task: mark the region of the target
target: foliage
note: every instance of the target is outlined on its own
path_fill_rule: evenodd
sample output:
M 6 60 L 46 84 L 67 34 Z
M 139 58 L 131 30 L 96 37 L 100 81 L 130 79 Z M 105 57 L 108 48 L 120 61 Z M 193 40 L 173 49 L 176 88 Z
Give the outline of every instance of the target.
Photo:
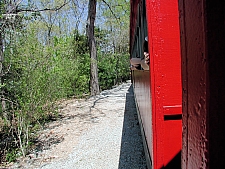
M 112 54 L 106 54 L 100 53 L 98 54 L 99 58 L 99 64 L 98 62 L 99 68 L 99 77 L 101 91 L 112 87 L 113 86 L 126 80 L 129 79 L 129 66 L 128 55 Z
M 103 2 L 101 2 L 99 8 L 100 8 L 100 12 L 98 14 L 100 18 L 104 18 L 104 23 L 106 24 L 101 24 L 101 21 L 99 25 L 100 29 L 108 30 L 109 32 L 107 38 L 108 36 L 108 42 L 107 47 L 112 51 L 110 52 L 119 53 L 124 53 L 128 54 L 129 38 L 129 24 L 130 20 L 129 19 L 130 5 L 130 1 L 124 0 L 116 0 L 118 1 L 110 0 L 106 0 Z
M 90 61 L 87 43 L 87 37 L 78 29 L 81 16 L 76 15 L 76 22 L 69 23 L 71 17 L 66 15 L 69 10 L 71 13 L 71 7 L 76 7 L 72 11 L 77 14 L 80 10 L 74 0 L 74 4 L 70 4 L 66 7 L 57 12 L 51 11 L 46 12 L 20 13 L 19 18 L 19 22 L 6 22 L 2 16 L 2 12 L 0 15 L 5 27 L 1 29 L 2 38 L 0 40 L 3 44 L 4 60 L 0 60 L 3 66 L 1 71 L 0 92 L 1 97 L 0 110 L 0 135 L 2 139 L 0 145 L 0 152 L 1 160 L 14 161 L 18 155 L 26 155 L 32 143 L 33 133 L 53 117 L 57 117 L 57 101 L 63 99 L 73 97 L 83 97 L 90 94 L 89 88 L 90 76 Z M 127 40 L 128 36 L 122 41 L 117 41 L 113 34 L 118 30 L 117 38 L 123 35 L 114 21 L 115 25 L 112 27 L 117 29 L 109 29 L 108 25 L 95 28 L 95 35 L 97 44 L 99 81 L 101 90 L 107 89 L 129 78 L 129 69 Z M 33 9 L 41 4 L 44 6 L 46 3 L 50 7 L 50 1 L 29 1 L 28 5 L 21 4 L 17 9 Z M 54 7 L 65 1 L 55 1 Z M 0 8 L 5 8 L 6 4 L 0 3 Z M 73 31 L 69 26 L 76 23 Z M 119 14 L 122 11 L 114 11 Z
M 8 100 L 6 109 L 7 115 L 7 126 L 12 126 L 5 128 L 5 132 L 13 130 L 13 136 L 18 140 L 17 145 L 25 156 L 30 138 L 30 132 L 36 123 L 43 124 L 50 116 L 54 115 L 56 107 L 54 105 L 55 101 L 60 100 L 58 99 L 74 96 L 78 96 L 89 93 L 88 84 L 89 80 L 88 71 L 89 67 L 87 66 L 88 62 L 87 54 L 79 55 L 75 58 L 73 57 L 74 51 L 70 49 L 73 44 L 74 40 L 72 36 L 70 37 L 60 38 L 54 37 L 54 46 L 43 46 L 38 40 L 35 30 L 31 29 L 27 34 L 19 38 L 16 44 L 5 49 L 5 56 L 6 54 L 4 65 L 10 65 L 10 71 L 5 77 L 3 89 L 5 92 L 4 98 Z

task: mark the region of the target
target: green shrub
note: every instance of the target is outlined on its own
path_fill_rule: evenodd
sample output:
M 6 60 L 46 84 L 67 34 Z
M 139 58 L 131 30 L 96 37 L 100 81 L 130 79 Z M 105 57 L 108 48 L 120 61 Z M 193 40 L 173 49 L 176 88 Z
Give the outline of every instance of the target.
M 111 88 L 112 86 L 122 82 L 128 79 L 129 79 L 129 64 L 128 55 L 126 54 L 122 55 L 118 54 L 99 54 L 98 57 L 98 65 L 99 79 L 100 89 L 102 90 Z

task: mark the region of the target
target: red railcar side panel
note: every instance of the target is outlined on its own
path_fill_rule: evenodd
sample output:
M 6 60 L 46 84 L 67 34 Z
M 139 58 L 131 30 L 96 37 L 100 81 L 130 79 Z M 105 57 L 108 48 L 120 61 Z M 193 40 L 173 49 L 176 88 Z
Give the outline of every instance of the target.
M 206 126 L 206 86 L 206 63 L 204 62 L 205 52 L 205 45 L 204 41 L 205 37 L 204 26 L 205 25 L 204 20 L 202 17 L 204 12 L 204 7 L 203 2 L 191 0 L 180 3 L 180 6 L 182 22 L 181 23 L 181 38 L 183 43 L 182 50 L 182 56 L 183 66 L 182 71 L 187 73 L 183 74 L 183 89 L 184 93 L 183 97 L 184 109 L 184 115 L 183 122 L 184 130 L 183 137 L 184 149 L 182 152 L 182 167 L 189 168 L 207 168 L 205 159 L 206 151 L 206 146 L 202 146 L 207 144 L 206 137 L 207 139 Z M 190 9 L 184 12 L 183 5 L 184 5 Z M 185 23 L 182 21 L 185 15 Z M 188 63 L 187 60 L 187 55 L 188 57 Z
M 151 86 L 152 108 L 153 134 L 153 169 L 158 168 L 167 167 L 173 161 L 175 157 L 179 156 L 181 149 L 181 112 L 182 114 L 181 107 L 182 100 L 181 91 L 181 69 L 180 46 L 179 21 L 178 10 L 178 0 L 146 0 L 148 29 L 148 36 L 150 56 L 150 76 Z
M 198 0 L 200 1 L 190 0 L 179 0 L 181 33 L 182 55 L 182 72 L 183 94 L 183 138 L 182 161 L 182 168 L 188 168 L 221 169 L 225 168 L 225 133 L 225 68 L 225 64 L 224 60 L 225 52 L 225 24 L 224 20 L 225 16 L 225 5 L 224 1 Z

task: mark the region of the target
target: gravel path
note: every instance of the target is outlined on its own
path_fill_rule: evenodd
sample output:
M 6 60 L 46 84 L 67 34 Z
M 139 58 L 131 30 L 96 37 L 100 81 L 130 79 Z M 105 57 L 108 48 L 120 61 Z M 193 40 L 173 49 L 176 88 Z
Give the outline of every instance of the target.
M 48 148 L 45 148 L 34 157 L 31 155 L 29 160 L 23 160 L 23 163 L 18 163 L 13 167 L 22 168 L 60 169 L 142 169 L 146 169 L 145 155 L 144 154 L 141 134 L 133 95 L 133 91 L 131 83 L 129 82 L 120 85 L 110 90 L 103 91 L 100 95 L 91 98 L 85 101 L 78 102 L 74 100 L 67 103 L 62 109 L 64 115 L 60 123 L 55 122 L 53 125 L 48 125 L 53 127 L 46 129 L 40 136 L 42 141 L 49 132 L 52 137 L 63 138 L 57 142 L 48 146 Z

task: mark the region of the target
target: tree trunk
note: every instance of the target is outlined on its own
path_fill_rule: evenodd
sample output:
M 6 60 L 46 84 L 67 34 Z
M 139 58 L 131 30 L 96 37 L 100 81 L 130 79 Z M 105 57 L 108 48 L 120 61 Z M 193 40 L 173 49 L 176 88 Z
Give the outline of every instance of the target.
M 0 32 L 0 86 L 4 85 L 3 84 L 3 57 L 4 59 L 3 54 L 3 41 L 2 32 Z M 0 91 L 1 95 L 0 98 L 1 96 L 1 105 L 2 109 L 1 107 L 4 116 L 6 121 L 7 119 L 7 114 L 4 113 L 6 112 L 4 112 L 6 108 L 6 104 L 4 96 L 4 90 L 1 86 L 0 90 L 2 91 Z
M 92 97 L 94 95 L 95 95 L 99 94 L 99 90 L 98 75 L 97 59 L 97 55 L 96 44 L 94 34 L 94 26 L 96 14 L 96 0 L 89 0 L 88 18 L 87 19 L 87 31 L 89 47 L 91 61 L 90 68 L 90 89 Z

